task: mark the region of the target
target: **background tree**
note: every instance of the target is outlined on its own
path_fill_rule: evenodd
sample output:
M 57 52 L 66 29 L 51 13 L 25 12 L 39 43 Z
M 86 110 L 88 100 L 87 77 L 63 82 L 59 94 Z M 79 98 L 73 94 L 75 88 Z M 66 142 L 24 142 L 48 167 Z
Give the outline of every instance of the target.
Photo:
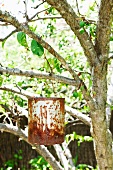
M 111 132 L 109 130 L 109 123 L 106 114 L 110 115 L 110 110 L 112 107 L 112 98 L 109 97 L 107 103 L 107 76 L 109 72 L 108 65 L 110 63 L 112 48 L 110 50 L 110 43 L 113 39 L 112 32 L 112 18 L 113 2 L 112 0 L 90 1 L 80 1 L 52 0 L 38 1 L 20 1 L 16 3 L 18 9 L 15 7 L 11 12 L 5 2 L 0 4 L 0 15 L 1 25 L 6 33 L 6 37 L 1 37 L 2 45 L 5 51 L 1 52 L 0 81 L 0 90 L 2 90 L 0 100 L 1 110 L 5 116 L 3 120 L 5 122 L 0 124 L 0 129 L 3 131 L 9 132 L 19 136 L 27 142 L 27 128 L 23 130 L 18 126 L 21 120 L 17 119 L 23 114 L 27 116 L 27 101 L 25 97 L 40 96 L 52 97 L 51 96 L 65 97 L 66 101 L 66 122 L 74 120 L 75 117 L 79 119 L 89 126 L 90 126 L 91 134 L 93 138 L 95 153 L 99 170 L 109 170 L 113 169 L 112 138 Z M 58 152 L 57 153 L 61 160 L 61 164 L 59 164 L 45 146 L 35 146 L 37 151 L 49 162 L 54 169 L 63 169 L 61 165 L 63 165 L 64 169 L 69 169 L 68 165 L 69 158 L 64 155 L 60 156 Z M 56 152 L 62 150 L 60 145 L 55 145 Z M 69 164 L 74 168 L 72 160 L 70 160 Z M 14 42 L 11 40 L 17 37 Z M 18 42 L 21 46 L 17 45 Z

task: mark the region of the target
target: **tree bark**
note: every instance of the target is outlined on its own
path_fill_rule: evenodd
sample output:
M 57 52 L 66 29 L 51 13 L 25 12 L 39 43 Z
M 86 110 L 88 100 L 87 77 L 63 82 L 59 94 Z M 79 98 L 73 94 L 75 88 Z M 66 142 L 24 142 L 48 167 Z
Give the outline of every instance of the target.
M 96 103 L 96 107 L 95 111 L 91 111 L 92 125 L 92 135 L 94 139 L 94 143 L 95 153 L 97 159 L 97 163 L 99 167 L 100 170 L 112 170 L 113 168 L 112 148 L 112 136 L 107 126 L 106 113 L 106 105 L 107 87 L 107 82 L 106 77 L 107 69 L 106 65 L 107 65 L 106 63 L 104 67 L 103 65 L 103 69 L 101 66 L 97 66 L 95 67 L 93 84 L 93 88 L 94 98 L 97 104 Z
M 109 44 L 110 30 L 112 17 L 113 1 L 111 0 L 101 0 L 101 2 L 99 12 L 99 18 L 97 26 L 95 46 L 96 51 L 97 55 L 97 59 L 95 59 L 95 63 L 93 67 L 93 86 L 92 91 L 94 99 L 96 104 L 95 111 L 91 111 L 92 125 L 92 136 L 94 137 L 95 155 L 96 153 L 97 163 L 100 170 L 112 170 L 113 168 L 113 163 L 112 144 L 112 137 L 111 133 L 108 128 L 107 123 L 106 112 L 107 92 L 107 72 L 109 48 Z

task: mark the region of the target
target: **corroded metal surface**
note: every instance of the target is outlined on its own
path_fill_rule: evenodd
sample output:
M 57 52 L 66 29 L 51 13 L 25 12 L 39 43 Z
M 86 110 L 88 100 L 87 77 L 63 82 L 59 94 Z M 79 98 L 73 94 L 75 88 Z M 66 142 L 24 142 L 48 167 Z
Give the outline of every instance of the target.
M 43 98 L 30 98 L 28 101 L 29 116 L 28 123 L 28 138 L 29 142 L 36 144 L 43 145 L 52 145 L 58 143 L 62 143 L 64 140 L 64 123 L 65 119 L 64 110 L 64 98 L 45 98 L 41 97 Z

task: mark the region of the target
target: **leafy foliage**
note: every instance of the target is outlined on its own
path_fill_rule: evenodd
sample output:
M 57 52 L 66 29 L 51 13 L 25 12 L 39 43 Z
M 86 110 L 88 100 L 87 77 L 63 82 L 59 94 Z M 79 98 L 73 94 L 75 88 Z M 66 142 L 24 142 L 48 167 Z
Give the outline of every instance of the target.
M 0 86 L 2 86 L 3 80 L 3 78 L 0 74 Z
M 48 170 L 46 169 L 50 170 L 54 170 L 53 169 L 47 162 L 48 161 L 44 161 L 46 160 L 41 156 L 38 156 L 38 157 L 30 160 L 29 163 L 30 165 L 31 163 L 31 169 L 36 170 Z
M 92 142 L 93 138 L 89 136 L 85 136 L 77 135 L 76 132 L 71 133 L 73 134 L 69 134 L 65 136 L 66 142 L 69 143 L 72 141 L 77 140 L 78 141 L 78 145 L 79 147 L 81 143 L 85 141 L 90 142 Z
M 20 44 L 25 47 L 29 47 L 28 46 L 26 38 L 26 34 L 23 32 L 19 32 L 17 35 L 17 39 Z
M 15 169 L 19 167 L 19 162 L 23 159 L 22 154 L 22 150 L 20 150 L 15 154 L 14 154 L 12 159 L 9 160 L 4 163 L 4 168 L 0 168 L 0 170 L 4 170 L 5 167 L 6 170 L 10 170 Z M 25 170 L 24 166 L 22 169 L 23 170 Z
M 39 56 L 39 57 L 43 55 L 44 53 L 44 49 L 36 40 L 32 40 L 31 43 L 31 50 L 33 53 L 34 54 Z
M 80 23 L 79 24 L 81 28 L 85 26 L 86 25 L 84 21 L 80 21 Z

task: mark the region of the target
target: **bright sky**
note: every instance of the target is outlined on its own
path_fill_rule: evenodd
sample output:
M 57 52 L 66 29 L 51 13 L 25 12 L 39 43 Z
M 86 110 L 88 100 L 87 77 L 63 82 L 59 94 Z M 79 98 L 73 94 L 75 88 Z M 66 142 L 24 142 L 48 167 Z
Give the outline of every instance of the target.
M 19 15 L 20 11 L 18 10 L 24 11 L 24 4 L 23 0 L 0 0 L 0 8 L 7 10 L 7 11 L 11 11 L 12 14 Z M 81 9 L 83 12 L 83 13 L 87 12 L 87 11 L 90 5 L 91 6 L 93 4 L 94 0 L 84 0 L 82 3 L 83 4 L 83 8 Z M 28 12 L 30 12 L 30 13 L 34 11 L 35 10 L 31 8 L 32 5 L 32 7 L 34 6 L 38 3 L 36 2 L 40 3 L 42 1 L 38 0 L 39 1 L 35 0 L 34 1 L 34 3 L 32 3 L 32 0 L 26 0 L 26 1 L 28 4 Z M 66 0 L 70 3 L 74 3 L 73 4 L 77 1 L 73 0 Z M 78 0 L 78 2 L 79 8 L 81 6 L 81 0 Z M 100 0 L 97 0 L 98 3 Z
M 0 8 L 1 10 L 5 10 L 9 12 L 14 16 L 16 16 L 16 17 L 20 22 L 24 22 L 25 20 L 25 18 L 23 18 L 23 14 L 25 11 L 25 6 L 23 1 L 25 0 L 0 0 Z M 81 5 L 81 0 L 78 0 L 79 9 L 81 14 L 83 15 L 88 12 L 88 8 L 93 4 L 94 0 L 86 0 L 82 1 L 82 8 Z M 39 4 L 43 1 L 39 0 L 34 0 L 34 4 L 32 1 L 33 0 L 26 0 L 27 6 L 28 17 L 29 16 L 33 16 L 37 11 L 37 9 L 33 9 L 32 7 L 35 7 L 37 4 L 38 2 Z M 1 32 L 0 30 L 0 38 L 2 34 L 2 38 L 3 36 L 5 31 L 3 31 L 7 28 L 3 28 L 2 31 L 0 27 Z M 77 1 L 73 0 L 67 0 L 67 1 L 75 6 L 75 2 Z M 92 19 L 96 18 L 95 17 L 95 13 L 92 13 Z M 38 7 L 38 11 L 42 10 L 42 6 L 43 8 L 42 4 L 39 9 Z M 97 0 L 98 3 L 101 0 Z M 8 34 L 8 29 L 7 32 Z
M 0 9 L 4 11 L 5 10 L 9 12 L 14 16 L 21 22 L 23 22 L 26 20 L 23 18 L 23 14 L 25 10 L 25 6 L 23 0 L 0 0 Z M 28 9 L 28 12 L 29 16 L 34 14 L 35 12 L 36 11 L 32 8 L 30 8 L 36 5 L 32 3 L 32 0 L 25 0 L 29 2 L 27 5 Z M 12 29 L 12 25 L 11 27 L 10 25 L 11 29 L 10 28 L 8 29 L 5 27 L 0 27 L 0 37 L 3 38 L 5 33 L 8 34 L 8 32 L 10 33 Z
M 24 12 L 25 8 L 25 6 L 23 0 L 0 0 L 0 7 L 2 10 L 6 10 L 6 11 L 10 12 L 17 17 L 18 20 L 22 20 L 23 18 L 22 17 L 23 13 L 22 15 L 21 12 Z M 29 15 L 31 13 L 33 13 L 34 9 L 30 8 L 33 7 L 33 4 L 31 0 L 26 0 L 28 3 L 27 2 L 28 6 L 27 4 L 28 10 Z

